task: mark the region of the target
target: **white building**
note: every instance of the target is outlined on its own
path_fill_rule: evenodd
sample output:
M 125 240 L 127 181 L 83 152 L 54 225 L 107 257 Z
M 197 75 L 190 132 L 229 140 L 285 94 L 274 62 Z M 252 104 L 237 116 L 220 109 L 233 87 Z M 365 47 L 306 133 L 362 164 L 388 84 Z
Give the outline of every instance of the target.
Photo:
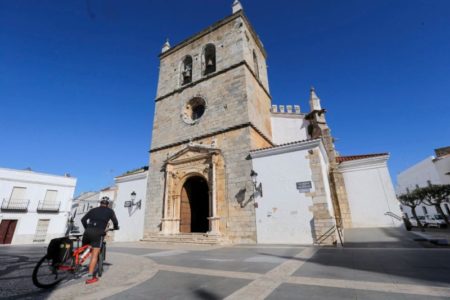
M 378 154 L 373 154 L 350 156 L 341 156 L 336 158 L 339 164 L 338 170 L 343 176 L 349 203 L 353 228 L 364 227 L 383 227 L 400 226 L 402 223 L 398 218 L 401 214 L 390 175 L 388 169 L 387 162 L 389 157 L 389 153 L 380 153 Z
M 47 243 L 52 238 L 64 236 L 67 226 L 67 222 L 70 214 L 71 204 L 76 184 L 76 179 L 68 175 L 62 176 L 40 173 L 29 170 L 17 170 L 0 168 L 0 198 L 2 202 L 0 216 L 0 244 L 16 244 Z
M 396 193 L 399 195 L 412 191 L 418 187 L 424 187 L 431 183 L 432 184 L 450 184 L 450 147 L 444 147 L 442 148 L 435 149 L 436 156 L 430 156 L 405 170 L 399 173 L 397 177 L 397 184 Z M 436 209 L 432 206 L 421 205 L 415 209 L 418 216 L 437 215 Z M 444 212 L 450 217 L 450 203 L 445 203 L 441 205 Z M 405 214 L 405 216 L 409 217 L 413 216 L 409 207 L 402 205 L 402 210 Z
M 74 231 L 84 232 L 84 229 L 82 225 L 81 220 L 87 212 L 91 209 L 99 206 L 100 200 L 104 197 L 108 197 L 110 201 L 110 207 L 114 208 L 114 203 L 116 196 L 116 189 L 115 185 L 110 187 L 107 187 L 99 191 L 95 191 L 85 192 L 74 198 L 72 206 L 71 215 L 73 218 Z
M 313 137 L 314 132 L 307 114 L 301 114 L 299 106 L 280 106 L 272 105 L 272 135 L 276 146 L 254 150 L 250 153 L 254 170 L 257 174 L 254 192 L 256 212 L 257 243 L 273 243 L 318 244 L 340 232 L 335 228 L 388 227 L 397 227 L 402 225 L 401 214 L 387 166 L 389 155 L 385 153 L 347 156 L 336 155 L 334 170 L 331 169 L 330 154 L 334 155 L 334 150 L 327 151 L 325 145 L 326 139 Z M 312 89 L 310 100 L 311 112 L 321 111 L 320 100 Z M 336 179 L 342 178 L 342 182 L 335 183 L 336 193 L 342 193 L 334 197 L 339 203 L 333 202 L 332 189 L 333 184 L 330 180 L 329 172 L 340 173 L 332 176 Z M 262 187 L 262 193 L 258 192 L 259 183 Z M 321 123 L 327 131 L 324 118 Z M 322 236 L 317 236 L 317 232 L 323 232 Z M 319 231 L 316 227 L 323 227 Z
M 82 233 L 84 229 L 82 225 L 81 220 L 89 210 L 98 206 L 103 197 L 108 197 L 110 201 L 110 206 L 114 211 L 119 222 L 120 230 L 110 233 L 111 240 L 118 241 L 139 241 L 143 238 L 144 221 L 145 203 L 148 167 L 143 167 L 138 169 L 126 172 L 125 174 L 115 177 L 113 186 L 105 188 L 100 191 L 94 192 L 84 192 L 74 199 L 74 203 L 72 207 L 72 215 L 74 215 L 74 229 Z
M 114 202 L 114 209 L 119 222 L 120 230 L 114 232 L 114 241 L 138 241 L 143 238 L 144 222 L 144 218 L 145 210 L 147 185 L 148 167 L 144 167 L 136 170 L 130 171 L 122 175 L 115 178 L 115 184 L 117 188 L 117 196 Z

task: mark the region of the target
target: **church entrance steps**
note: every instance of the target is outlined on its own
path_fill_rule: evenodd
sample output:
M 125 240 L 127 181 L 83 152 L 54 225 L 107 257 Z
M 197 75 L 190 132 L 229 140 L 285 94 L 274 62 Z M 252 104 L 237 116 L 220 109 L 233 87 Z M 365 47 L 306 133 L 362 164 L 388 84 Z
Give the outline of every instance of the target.
M 147 234 L 141 241 L 147 242 L 166 243 L 189 244 L 216 245 L 229 244 L 231 243 L 225 238 L 221 236 L 213 235 L 208 235 L 205 233 L 182 233 L 178 234 L 169 235 L 155 234 Z

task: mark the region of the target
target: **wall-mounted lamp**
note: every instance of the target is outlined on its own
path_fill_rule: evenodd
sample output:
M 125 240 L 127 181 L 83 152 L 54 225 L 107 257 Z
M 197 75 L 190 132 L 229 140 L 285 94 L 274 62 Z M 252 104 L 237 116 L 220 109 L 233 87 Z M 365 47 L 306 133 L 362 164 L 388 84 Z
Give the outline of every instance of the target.
M 262 187 L 262 183 L 260 181 L 259 185 L 257 182 L 257 178 L 258 174 L 253 170 L 252 169 L 250 175 L 251 177 L 253 182 L 254 192 L 254 197 L 256 198 L 258 195 L 262 197 L 263 195 Z
M 130 207 L 135 206 L 140 209 L 141 209 L 141 203 L 142 201 L 140 200 L 136 202 L 135 203 L 136 197 L 136 193 L 134 190 L 130 195 L 130 197 L 131 201 L 125 201 L 124 206 L 125 207 Z

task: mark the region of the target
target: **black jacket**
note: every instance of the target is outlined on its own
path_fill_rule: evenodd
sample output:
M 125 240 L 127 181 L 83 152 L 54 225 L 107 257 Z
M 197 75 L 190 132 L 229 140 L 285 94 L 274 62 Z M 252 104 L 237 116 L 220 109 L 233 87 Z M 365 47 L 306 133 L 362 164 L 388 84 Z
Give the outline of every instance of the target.
M 110 220 L 113 221 L 114 229 L 118 229 L 118 221 L 116 217 L 115 212 L 111 208 L 100 206 L 90 210 L 81 220 L 84 228 L 98 228 L 104 230 L 106 229 L 107 225 Z

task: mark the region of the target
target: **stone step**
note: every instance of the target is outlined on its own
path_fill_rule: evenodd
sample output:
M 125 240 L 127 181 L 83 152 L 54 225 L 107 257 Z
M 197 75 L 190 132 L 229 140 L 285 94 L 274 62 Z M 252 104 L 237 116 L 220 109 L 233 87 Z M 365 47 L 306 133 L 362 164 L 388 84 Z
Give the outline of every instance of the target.
M 213 245 L 228 244 L 229 242 L 221 236 L 209 236 L 205 234 L 199 233 L 194 233 L 190 234 L 165 235 L 159 234 L 148 234 L 141 240 L 146 242 L 169 243 L 194 244 Z

